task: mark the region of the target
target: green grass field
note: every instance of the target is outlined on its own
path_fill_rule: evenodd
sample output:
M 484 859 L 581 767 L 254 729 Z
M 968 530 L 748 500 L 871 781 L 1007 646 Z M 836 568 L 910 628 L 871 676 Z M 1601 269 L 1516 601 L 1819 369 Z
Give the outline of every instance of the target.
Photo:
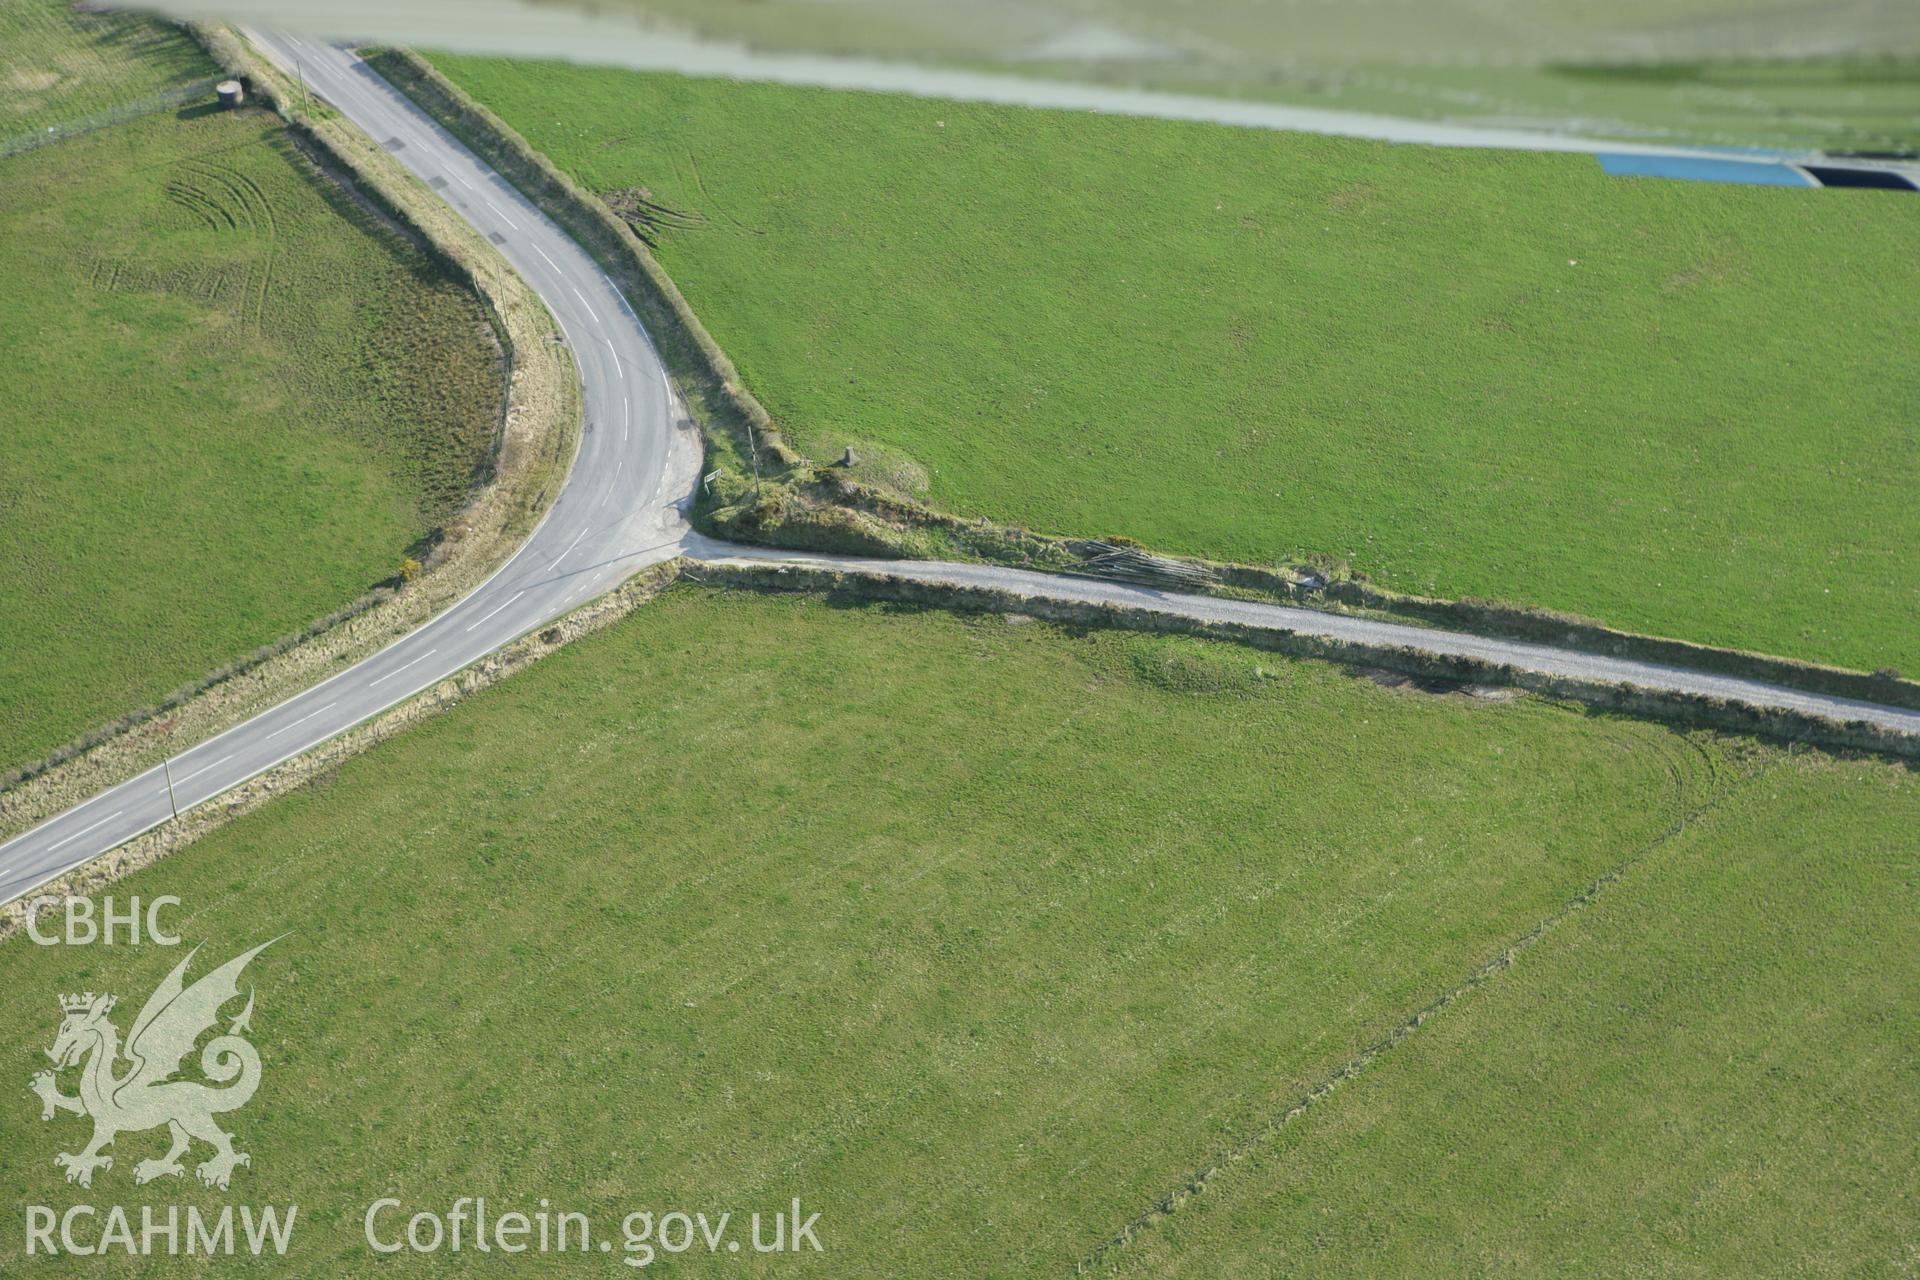
M 1293 1121 L 1176 1213 L 1110 1259 L 1126 1275 L 1905 1276 L 1920 1248 L 1913 1203 L 1920 1157 L 1920 1021 L 1913 998 L 1920 976 L 1914 780 L 1873 767 L 1820 765 L 1772 772 L 1744 802 L 1715 815 L 1581 915 L 1510 973 L 1412 1038 L 1346 1091 Z
M 1793 1007 L 1754 1017 L 1716 1072 L 1767 1124 L 1694 1095 L 1683 1118 L 1716 1140 L 1688 1156 L 1702 1177 L 1735 1178 L 1764 1144 L 1815 1132 L 1832 1107 L 1775 1056 L 1814 1062 L 1826 1041 L 1786 1042 L 1808 1029 L 1797 1009 L 1895 1067 L 1911 1020 L 1872 1021 L 1884 995 L 1912 1000 L 1911 841 L 1920 804 L 1910 773 L 1772 751 L 1524 701 L 1489 702 L 1383 688 L 1337 669 L 1192 641 L 683 589 L 114 888 L 126 896 L 178 893 L 180 920 L 207 965 L 291 930 L 256 962 L 263 1092 L 233 1123 L 253 1158 L 227 1197 L 186 1184 L 133 1187 L 132 1162 L 159 1153 L 158 1135 L 124 1139 L 113 1168 L 88 1192 L 64 1186 L 51 1162 L 85 1126 L 71 1115 L 42 1126 L 24 1088 L 6 1110 L 0 1190 L 14 1204 L 299 1203 L 302 1223 L 287 1263 L 261 1274 L 357 1275 L 374 1265 L 360 1232 L 365 1205 L 386 1194 L 443 1212 L 456 1194 L 489 1196 L 497 1212 L 542 1198 L 592 1215 L 602 1231 L 629 1209 L 768 1210 L 797 1196 L 820 1214 L 826 1252 L 800 1260 L 743 1256 L 749 1275 L 1060 1276 L 1212 1153 L 1245 1142 L 1295 1099 L 1604 877 L 1615 884 L 1375 1069 L 1472 1024 L 1478 1044 L 1537 1043 L 1533 990 L 1565 971 L 1555 1007 L 1585 1020 L 1577 1063 L 1605 1079 L 1696 1071 L 1710 1045 L 1679 1034 L 1793 978 Z M 118 991 L 122 1029 L 179 952 L 0 946 L 1 1018 L 20 1085 L 58 1023 L 61 991 Z M 1587 1192 L 1659 1226 L 1665 1198 L 1640 1198 L 1631 1176 L 1676 1141 L 1659 1108 L 1618 1114 Z M 1884 1218 L 1908 1170 L 1867 1162 L 1818 1186 L 1823 1214 L 1861 1218 L 1860 1258 L 1884 1257 Z M 1563 1078 L 1517 1078 L 1511 1088 L 1537 1159 L 1578 1165 L 1580 1134 L 1552 1115 L 1525 1118 L 1537 1088 L 1544 1101 Z M 1654 1004 L 1584 985 L 1573 944 L 1633 950 Z M 1812 950 L 1725 993 L 1702 980 L 1767 937 L 1792 932 Z M 1879 986 L 1862 986 L 1856 964 L 1797 963 L 1887 929 Z M 1914 1132 L 1916 1090 L 1876 1084 L 1882 1150 Z M 35 1260 L 49 1274 L 188 1274 L 186 1261 Z M 404 1256 L 380 1264 L 398 1275 L 478 1271 L 498 1257 Z M 1768 908 L 1752 943 L 1701 935 L 1701 921 Z M 1798 825 L 1808 804 L 1851 807 L 1822 842 Z M 1642 893 L 1680 916 L 1649 937 L 1637 930 Z M 0 1234 L 0 1269 L 28 1269 L 18 1231 Z M 1524 1238 L 1530 1218 L 1495 1200 L 1484 1212 Z M 1725 1197 L 1725 1214 L 1770 1212 L 1768 1197 Z M 526 1259 L 540 1273 L 578 1272 L 579 1258 Z M 1372 1096 L 1361 1085 L 1324 1105 L 1329 1117 Z M 1722 1238 L 1707 1262 L 1747 1257 Z
M 57 134 L 132 112 L 139 113 L 175 99 L 185 88 L 215 79 L 217 68 L 191 40 L 174 28 L 139 15 L 106 11 L 82 11 L 64 0 L 9 0 L 0 6 L 0 156 L 43 141 L 50 130 Z
M 1903 338 L 1920 320 L 1913 242 L 1920 201 L 1882 194 L 1754 189 L 1603 177 L 1591 158 L 1408 148 L 1332 139 L 442 56 L 441 66 L 591 189 L 643 188 L 693 224 L 661 229 L 660 258 L 795 443 L 822 460 L 850 445 L 894 448 L 925 464 L 933 503 L 1057 532 L 1131 535 L 1166 550 L 1256 561 L 1307 551 L 1337 555 L 1395 589 L 1559 607 L 1629 628 L 1864 668 L 1920 666 L 1916 417 L 1920 348 Z
M 0 586 L 0 771 L 20 765 L 338 608 L 394 572 L 410 545 L 459 507 L 491 445 L 500 403 L 501 358 L 477 301 L 313 170 L 272 115 L 187 112 L 152 115 L 0 161 L 0 331 L 8 335 L 0 376 L 8 433 L 0 459 L 0 544 L 8 549 Z

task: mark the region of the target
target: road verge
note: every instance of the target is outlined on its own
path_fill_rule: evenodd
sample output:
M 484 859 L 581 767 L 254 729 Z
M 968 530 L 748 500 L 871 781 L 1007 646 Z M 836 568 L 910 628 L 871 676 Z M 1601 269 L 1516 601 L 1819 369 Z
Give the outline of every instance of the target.
M 1860 721 L 1842 721 L 1799 711 L 1760 707 L 1703 695 L 1545 673 L 1471 657 L 1438 654 L 1402 645 L 1374 644 L 1307 634 L 1282 627 L 1211 621 L 1139 607 L 1065 600 L 1001 589 L 930 583 L 880 570 L 858 572 L 799 565 L 752 565 L 709 563 L 688 572 L 696 581 L 747 590 L 830 593 L 843 599 L 899 603 L 969 612 L 1025 615 L 1067 625 L 1108 627 L 1219 640 L 1295 657 L 1328 661 L 1362 672 L 1380 671 L 1459 687 L 1492 686 L 1514 688 L 1553 700 L 1578 703 L 1599 710 L 1840 751 L 1859 751 L 1907 759 L 1920 758 L 1920 737 Z
M 871 557 L 978 559 L 1020 568 L 1076 570 L 1088 563 L 1090 543 L 948 514 L 886 487 L 864 482 L 840 466 L 818 466 L 791 447 L 645 243 L 609 204 L 571 179 L 514 129 L 412 50 L 383 48 L 367 59 L 374 68 L 494 167 L 580 242 L 637 303 L 708 443 L 709 486 L 695 517 L 703 531 L 730 541 Z M 1628 631 L 1560 611 L 1487 600 L 1429 598 L 1380 588 L 1332 558 L 1309 557 L 1294 565 L 1267 567 L 1162 557 L 1162 563 L 1182 568 L 1181 590 L 1270 598 L 1298 606 L 1369 616 L 1757 680 L 1815 693 L 1920 710 L 1920 683 L 1891 670 L 1865 672 Z
M 506 358 L 507 373 L 490 472 L 475 488 L 466 507 L 440 530 L 413 581 L 376 588 L 355 602 L 144 709 L 92 731 L 0 784 L 0 840 L 11 836 L 259 712 L 408 633 L 471 591 L 520 546 L 558 493 L 577 448 L 581 413 L 577 374 L 546 305 L 482 238 L 349 121 L 323 108 L 305 111 L 298 90 L 226 27 L 184 24 L 213 59 L 280 115 L 325 182 L 331 180 L 472 287 L 484 306 Z
M 0 943 L 21 929 L 32 903 L 40 898 L 90 895 L 127 875 L 151 865 L 280 796 L 327 775 L 349 759 L 466 700 L 569 643 L 620 621 L 679 579 L 685 561 L 675 559 L 641 571 L 604 596 L 494 652 L 400 704 L 291 759 L 46 883 L 25 897 L 0 907 Z
M 1911 760 L 1920 759 L 1920 738 L 1861 722 L 1844 722 L 1801 712 L 1765 709 L 1718 698 L 1546 674 L 1471 658 L 1438 655 L 1405 646 L 1377 645 L 1305 634 L 1284 628 L 1209 621 L 1142 608 L 1064 600 L 1007 590 L 928 583 L 879 570 L 859 572 L 797 565 L 694 562 L 679 558 L 643 570 L 614 590 L 434 684 L 411 699 L 66 873 L 31 896 L 0 907 L 0 941 L 21 928 L 32 900 L 49 896 L 90 894 L 167 856 L 284 793 L 323 777 L 348 759 L 494 685 L 572 642 L 622 620 L 683 578 L 706 586 L 752 591 L 817 594 L 847 601 L 905 604 L 919 608 L 1032 617 L 1063 625 L 1195 636 L 1300 658 L 1335 663 L 1361 676 L 1388 673 L 1461 689 L 1501 687 L 1603 711 L 1733 734 Z

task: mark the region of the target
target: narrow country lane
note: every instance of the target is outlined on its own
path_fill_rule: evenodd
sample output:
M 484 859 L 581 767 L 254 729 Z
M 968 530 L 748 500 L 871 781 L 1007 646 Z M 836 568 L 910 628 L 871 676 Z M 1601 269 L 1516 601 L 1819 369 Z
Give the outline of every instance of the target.
M 1123 605 L 1199 619 L 1275 627 L 1315 636 L 1478 658 L 1538 672 L 1728 699 L 1760 708 L 1793 710 L 1920 735 L 1920 713 L 1681 668 L 1317 611 L 974 564 L 884 561 L 726 545 L 693 533 L 685 521 L 702 461 L 698 433 L 670 392 L 665 371 L 633 309 L 587 253 L 504 180 L 346 49 L 311 39 L 256 34 L 261 48 L 307 84 L 395 156 L 492 242 L 547 303 L 565 334 L 580 371 L 585 421 L 580 451 L 568 479 L 543 522 L 507 564 L 454 607 L 391 646 L 279 705 L 176 756 L 169 762 L 178 806 L 184 812 L 378 714 L 655 563 L 683 555 L 712 562 L 784 563 L 899 575 L 930 583 L 997 588 L 1058 599 Z M 0 845 L 0 903 L 11 901 L 170 818 L 165 774 L 157 765 Z

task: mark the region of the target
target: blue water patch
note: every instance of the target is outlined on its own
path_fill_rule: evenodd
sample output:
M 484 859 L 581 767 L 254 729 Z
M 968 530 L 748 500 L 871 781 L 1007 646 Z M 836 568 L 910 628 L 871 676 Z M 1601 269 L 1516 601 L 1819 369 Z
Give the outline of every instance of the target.
M 1600 153 L 1597 157 L 1604 171 L 1613 176 L 1639 176 L 1741 184 L 1806 187 L 1820 185 L 1813 179 L 1787 164 L 1744 161 L 1695 156 Z

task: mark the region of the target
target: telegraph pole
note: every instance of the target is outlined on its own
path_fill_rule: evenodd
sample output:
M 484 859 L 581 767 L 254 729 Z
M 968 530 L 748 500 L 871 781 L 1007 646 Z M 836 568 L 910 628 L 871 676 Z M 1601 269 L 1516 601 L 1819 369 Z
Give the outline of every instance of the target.
M 302 94 L 303 108 L 303 113 L 310 121 L 311 117 L 311 108 L 310 97 L 304 77 L 303 65 L 296 54 L 293 59 L 295 63 Z
M 163 767 L 165 774 L 170 805 L 173 820 L 178 821 L 179 815 L 171 776 L 170 758 L 163 760 Z

